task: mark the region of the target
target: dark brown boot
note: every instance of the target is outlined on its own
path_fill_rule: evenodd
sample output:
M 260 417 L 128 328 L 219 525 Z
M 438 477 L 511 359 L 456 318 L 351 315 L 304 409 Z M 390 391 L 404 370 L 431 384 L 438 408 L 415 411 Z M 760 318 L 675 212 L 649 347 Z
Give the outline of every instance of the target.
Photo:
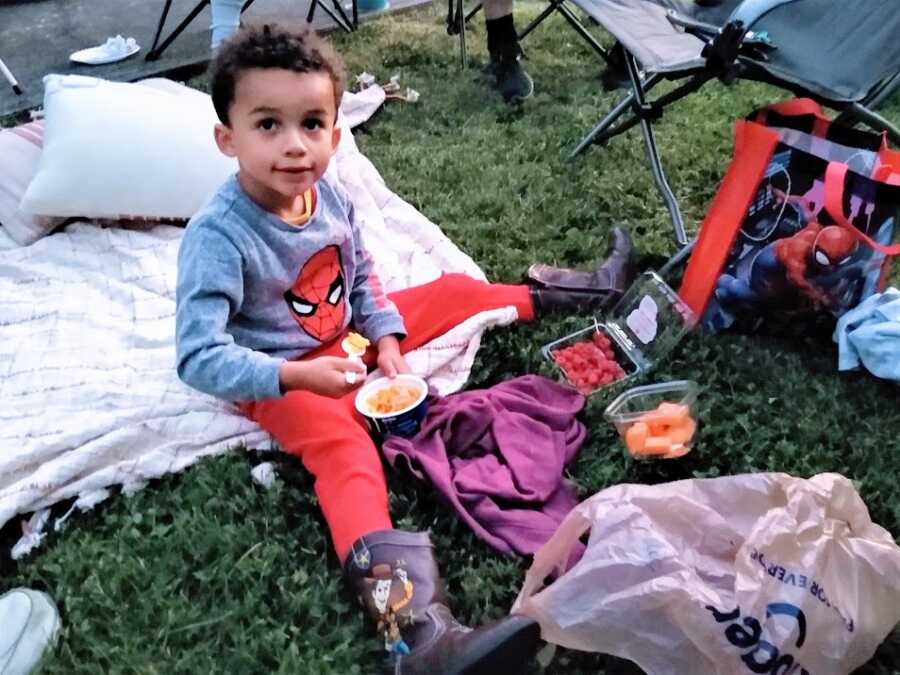
M 447 606 L 443 582 L 439 576 L 428 533 L 380 530 L 360 538 L 353 546 L 344 566 L 345 574 L 384 638 L 386 650 L 390 653 L 387 671 L 399 675 L 491 675 L 521 672 L 534 653 L 539 636 L 539 625 L 528 617 L 513 615 L 474 630 L 458 623 Z
M 633 253 L 633 244 L 628 232 L 620 227 L 614 227 L 610 233 L 610 239 L 605 259 L 593 272 L 586 272 L 540 264 L 534 264 L 528 270 L 527 275 L 529 282 L 539 287 L 602 294 L 609 296 L 608 304 L 618 300 L 633 280 L 634 272 L 632 259 Z
M 549 314 L 586 315 L 599 314 L 608 309 L 615 297 L 608 293 L 574 291 L 551 288 L 542 288 L 532 287 L 530 292 L 536 318 L 540 318 Z

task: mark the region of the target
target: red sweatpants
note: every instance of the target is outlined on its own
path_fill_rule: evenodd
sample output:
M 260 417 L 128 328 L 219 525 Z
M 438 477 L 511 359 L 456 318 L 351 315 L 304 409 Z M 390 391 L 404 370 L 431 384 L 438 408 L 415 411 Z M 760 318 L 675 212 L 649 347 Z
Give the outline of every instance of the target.
M 337 556 L 343 562 L 353 542 L 374 530 L 391 528 L 386 485 L 379 452 L 369 434 L 365 420 L 353 407 L 356 390 L 337 400 L 305 391 L 293 391 L 280 398 L 242 404 L 244 412 L 272 434 L 284 450 L 301 458 L 305 466 L 315 477 L 315 489 L 322 510 L 328 524 Z M 462 274 L 447 274 L 430 283 L 389 294 L 404 319 L 408 335 L 399 343 L 403 353 L 417 348 L 444 333 L 480 311 L 515 305 L 520 321 L 530 321 L 535 317 L 528 286 L 489 284 Z M 339 345 L 346 331 L 331 342 L 301 357 L 307 359 L 325 355 L 345 356 Z M 363 359 L 370 370 L 374 367 L 377 355 L 371 347 Z

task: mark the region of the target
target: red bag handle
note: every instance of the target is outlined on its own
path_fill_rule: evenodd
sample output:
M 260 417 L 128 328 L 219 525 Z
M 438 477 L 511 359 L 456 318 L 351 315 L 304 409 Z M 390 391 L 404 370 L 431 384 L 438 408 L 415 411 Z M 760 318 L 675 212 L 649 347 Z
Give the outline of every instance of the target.
M 770 111 L 785 116 L 803 116 L 810 115 L 815 117 L 815 122 L 811 133 L 815 136 L 824 138 L 827 134 L 830 121 L 824 113 L 822 107 L 816 102 L 809 98 L 795 98 L 769 105 L 757 111 L 753 120 L 761 124 L 766 124 L 767 116 Z
M 876 241 L 853 225 L 846 217 L 843 210 L 843 195 L 846 175 L 848 170 L 847 165 L 839 162 L 830 162 L 826 168 L 825 181 L 825 208 L 836 224 L 853 232 L 855 236 L 877 251 L 886 255 L 900 255 L 900 244 L 884 245 Z
M 820 104 L 809 98 L 794 98 L 769 105 L 758 110 L 753 117 L 753 121 L 766 125 L 767 115 L 770 111 L 786 116 L 803 116 L 810 115 L 816 117 L 815 122 L 811 133 L 815 136 L 825 138 L 832 122 L 825 114 Z M 900 186 L 900 151 L 891 149 L 888 145 L 886 132 L 881 132 L 881 147 L 878 153 L 881 166 L 872 177 L 877 181 Z
M 758 113 L 764 116 L 769 110 L 785 116 L 794 116 L 813 115 L 818 118 L 828 122 L 828 118 L 825 115 L 821 106 L 813 100 L 809 98 L 796 98 L 783 101 L 777 102 L 760 109 Z

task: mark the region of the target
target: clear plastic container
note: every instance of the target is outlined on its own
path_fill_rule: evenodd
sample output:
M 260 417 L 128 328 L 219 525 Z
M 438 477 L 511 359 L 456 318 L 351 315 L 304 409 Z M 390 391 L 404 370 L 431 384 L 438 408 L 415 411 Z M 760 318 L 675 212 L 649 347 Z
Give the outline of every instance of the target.
M 565 380 L 584 394 L 588 395 L 636 377 L 648 371 L 676 346 L 683 336 L 696 325 L 696 317 L 692 311 L 656 272 L 648 271 L 637 279 L 603 321 L 594 320 L 586 327 L 543 346 L 541 350 L 545 358 L 556 366 Z M 621 374 L 610 379 L 602 376 L 607 372 L 606 368 L 599 369 L 591 365 L 598 359 L 602 365 L 604 358 L 592 359 L 587 348 L 583 359 L 573 359 L 574 365 L 559 357 L 568 349 L 580 343 L 593 342 L 596 331 L 607 337 L 611 343 L 612 357 L 621 369 Z M 591 368 L 602 371 L 599 377 L 589 377 Z
M 639 370 L 637 365 L 610 333 L 604 323 L 599 323 L 580 330 L 550 343 L 542 348 L 543 355 L 557 367 L 565 381 L 585 395 L 626 380 L 637 374 Z M 615 369 L 606 364 L 611 361 L 620 368 Z
M 695 439 L 697 425 L 696 402 L 698 387 L 695 381 L 681 380 L 634 387 L 623 393 L 607 406 L 604 417 L 615 426 L 628 452 L 637 459 L 669 459 L 683 456 L 689 452 Z

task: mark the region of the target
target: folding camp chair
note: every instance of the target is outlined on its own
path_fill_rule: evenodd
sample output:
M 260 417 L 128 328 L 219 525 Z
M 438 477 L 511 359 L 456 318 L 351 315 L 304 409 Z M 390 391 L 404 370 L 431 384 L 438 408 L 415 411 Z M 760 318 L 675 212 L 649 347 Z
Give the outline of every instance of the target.
M 200 0 L 171 33 L 160 44 L 159 40 L 172 4 L 172 0 L 165 0 L 164 5 L 152 45 L 145 57 L 147 61 L 156 61 L 168 47 L 200 13 L 206 6 L 210 4 L 211 0 Z M 329 15 L 336 25 L 347 32 L 352 32 L 358 26 L 358 13 L 357 0 L 352 0 L 352 20 L 348 18 L 339 0 L 332 0 L 334 11 L 320 0 L 311 0 L 307 16 L 307 22 L 312 23 L 315 11 L 319 5 Z M 253 4 L 254 0 L 246 0 L 241 9 L 241 15 Z
M 572 157 L 640 124 L 652 173 L 671 218 L 676 242 L 683 247 L 689 243 L 678 203 L 668 183 L 656 145 L 652 123 L 661 116 L 665 108 L 716 78 L 728 83 L 740 79 L 764 81 L 811 98 L 841 113 L 837 119 L 849 126 L 860 121 L 886 133 L 900 144 L 900 130 L 873 110 L 900 87 L 900 15 L 896 0 L 742 0 L 697 3 L 693 0 L 549 0 L 549 6 L 519 34 L 523 38 L 552 13 L 559 12 L 609 64 L 609 55 L 571 11 L 578 8 L 612 34 L 623 47 L 631 90 L 584 138 L 572 152 Z M 465 64 L 464 24 L 462 9 L 462 0 L 449 0 L 448 32 L 460 32 L 462 60 Z M 678 82 L 675 88 L 651 102 L 647 93 L 663 79 Z M 453 2 L 458 3 L 455 16 L 452 11 Z
M 624 48 L 631 90 L 584 138 L 572 152 L 572 157 L 639 124 L 654 178 L 671 217 L 677 244 L 685 246 L 689 243 L 677 201 L 669 187 L 655 142 L 652 125 L 667 107 L 716 77 L 727 83 L 740 79 L 763 81 L 813 99 L 841 113 L 838 119 L 849 125 L 861 122 L 888 135 L 900 144 L 900 130 L 873 110 L 900 87 L 900 15 L 895 1 L 839 2 L 832 0 L 727 0 L 713 7 L 701 7 L 691 0 L 570 0 L 615 36 Z M 663 79 L 676 80 L 679 86 L 650 102 L 646 94 Z
M 466 26 L 471 19 L 482 9 L 482 4 L 479 2 L 471 9 L 467 13 L 465 9 L 464 0 L 448 0 L 448 12 L 446 22 L 446 27 L 448 35 L 459 35 L 460 55 L 461 68 L 466 68 L 468 64 L 466 41 Z

